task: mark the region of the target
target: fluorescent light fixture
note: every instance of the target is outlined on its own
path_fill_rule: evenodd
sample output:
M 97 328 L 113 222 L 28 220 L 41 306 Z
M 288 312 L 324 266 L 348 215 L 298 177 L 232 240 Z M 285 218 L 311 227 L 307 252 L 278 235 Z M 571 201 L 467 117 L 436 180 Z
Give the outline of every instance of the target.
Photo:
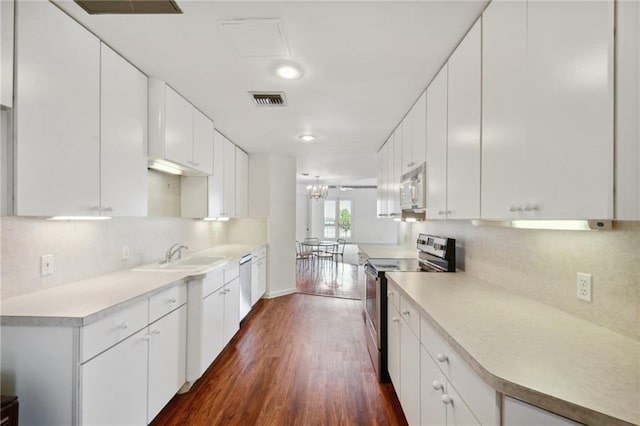
M 417 219 L 414 217 L 409 217 L 405 218 L 405 221 L 408 222 L 412 223 L 417 222 Z
M 205 221 L 216 221 L 219 219 L 215 217 L 207 217 L 202 219 Z
M 230 218 L 228 217 L 218 217 L 217 220 L 220 221 L 229 221 Z
M 90 221 L 107 220 L 112 219 L 112 217 L 106 216 L 52 216 L 54 217 L 47 218 L 47 220 L 56 221 Z
M 398 217 L 395 217 L 393 220 L 393 221 L 398 222 L 402 222 L 402 218 Z
M 509 220 L 500 221 L 484 220 L 473 220 L 472 223 L 477 226 L 483 225 L 507 227 L 522 229 L 557 230 L 612 230 L 612 221 L 608 220 Z
M 312 142 L 316 140 L 316 136 L 311 134 L 304 134 L 299 136 L 300 139 L 305 142 Z
M 150 162 L 148 167 L 155 170 L 175 175 L 182 175 L 183 173 L 182 169 L 178 166 L 170 162 L 163 160 L 159 159 L 155 159 Z
M 280 78 L 285 79 L 291 80 L 298 79 L 303 76 L 303 72 L 301 67 L 294 64 L 288 63 L 280 65 L 276 69 L 276 73 Z

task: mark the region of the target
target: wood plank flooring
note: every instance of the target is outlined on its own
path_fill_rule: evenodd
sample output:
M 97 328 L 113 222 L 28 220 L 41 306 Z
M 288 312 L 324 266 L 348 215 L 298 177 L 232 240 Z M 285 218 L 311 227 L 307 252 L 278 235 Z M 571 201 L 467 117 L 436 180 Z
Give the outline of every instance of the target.
M 377 383 L 366 347 L 361 301 L 297 294 L 258 302 L 238 333 L 217 360 L 186 394 L 176 395 L 151 425 L 405 425 L 406 421 L 392 387 Z
M 321 262 L 318 264 L 315 260 L 301 261 L 299 260 L 297 264 L 296 281 L 297 292 L 303 293 L 362 300 L 364 297 L 364 277 L 360 282 L 358 278 L 359 272 L 359 266 L 341 262 Z

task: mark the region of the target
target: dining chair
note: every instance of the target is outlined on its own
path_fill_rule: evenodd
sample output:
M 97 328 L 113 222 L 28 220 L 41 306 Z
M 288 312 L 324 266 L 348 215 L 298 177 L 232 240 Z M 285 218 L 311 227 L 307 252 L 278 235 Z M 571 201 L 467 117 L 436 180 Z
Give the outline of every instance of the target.
M 333 254 L 336 261 L 337 262 L 338 255 L 340 257 L 342 264 L 344 261 L 344 252 L 346 243 L 346 239 L 338 239 L 336 240 L 338 244 L 334 249 L 334 253 Z
M 296 241 L 296 260 L 300 260 L 306 263 L 307 264 L 311 258 L 312 257 L 312 253 L 313 252 L 304 250 L 303 246 L 302 245 L 299 241 Z

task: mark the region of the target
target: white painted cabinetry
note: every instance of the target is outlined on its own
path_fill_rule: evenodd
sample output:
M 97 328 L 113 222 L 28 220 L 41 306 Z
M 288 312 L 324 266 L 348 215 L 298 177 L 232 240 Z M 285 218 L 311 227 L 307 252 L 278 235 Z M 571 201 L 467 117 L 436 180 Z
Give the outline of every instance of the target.
M 480 147 L 481 103 L 481 20 L 479 19 L 454 51 L 448 62 L 448 95 L 447 158 L 447 217 L 451 219 L 472 219 L 480 216 Z
M 103 215 L 131 217 L 147 215 L 148 202 L 147 163 L 147 77 L 102 42 L 101 49 L 100 134 L 100 210 Z
M 537 426 L 541 425 L 550 426 L 576 426 L 580 424 L 573 421 L 513 398 L 505 396 L 503 399 L 503 424 L 510 426 Z
M 251 292 L 251 304 L 252 306 L 266 293 L 266 281 L 267 273 L 266 275 L 267 261 L 267 247 L 265 246 L 253 252 L 252 257 Z
M 426 92 L 423 92 L 404 118 L 402 125 L 402 166 L 401 175 L 418 167 L 425 161 L 426 139 Z
M 15 127 L 16 136 L 15 157 L 16 192 L 15 209 L 17 215 L 32 216 L 70 215 L 85 216 L 98 214 L 100 203 L 100 41 L 50 2 L 16 2 L 16 75 L 21 76 L 16 80 Z
M 513 2 L 497 1 L 490 4 L 484 14 L 483 37 L 483 138 L 482 218 L 512 217 L 563 219 L 582 218 L 605 219 L 613 217 L 613 2 Z
M 406 297 L 401 297 L 400 308 L 400 371 L 400 398 L 401 404 L 409 425 L 421 425 L 420 386 L 420 350 L 419 329 L 420 322 L 418 309 Z
M 427 89 L 427 133 L 426 156 L 426 217 L 430 219 L 439 219 L 446 218 L 447 212 L 447 118 L 448 101 L 447 92 L 448 65 L 446 63 L 433 80 Z
M 5 0 L 0 3 L 0 109 L 13 108 L 13 103 L 14 64 L 14 8 L 15 0 Z
M 149 98 L 148 102 L 149 114 L 149 160 L 168 160 L 185 175 L 203 176 L 212 174 L 213 158 L 213 122 L 198 110 L 183 97 L 163 81 L 149 77 Z
M 234 217 L 246 217 L 248 213 L 248 154 L 236 146 L 235 161 L 235 170 L 236 182 L 235 180 L 236 187 L 235 192 L 236 196 L 235 211 Z
M 224 200 L 224 179 L 225 175 L 224 168 L 224 150 L 226 138 L 220 133 L 214 130 L 214 151 L 213 162 L 214 160 L 213 174 L 209 179 L 209 212 L 212 217 L 221 217 L 225 211 Z
M 229 140 L 225 137 L 223 152 L 224 163 L 223 196 L 223 212 L 221 212 L 221 216 L 235 217 L 236 208 L 236 146 Z

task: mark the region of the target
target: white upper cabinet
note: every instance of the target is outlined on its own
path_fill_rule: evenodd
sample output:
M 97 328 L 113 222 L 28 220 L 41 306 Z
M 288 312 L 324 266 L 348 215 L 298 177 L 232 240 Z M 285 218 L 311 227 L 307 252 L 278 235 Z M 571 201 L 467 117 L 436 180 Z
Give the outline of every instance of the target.
M 400 196 L 400 180 L 402 173 L 402 130 L 400 126 L 392 133 L 393 145 L 393 155 L 392 178 L 391 208 L 390 213 L 395 217 L 401 217 Z
M 483 55 L 483 141 L 482 218 L 514 218 L 518 217 L 558 219 L 584 218 L 605 219 L 613 216 L 613 2 L 515 2 L 493 1 L 485 12 Z
M 192 166 L 209 175 L 213 174 L 213 143 L 214 125 L 212 121 L 197 109 L 193 109 L 193 145 Z
M 147 175 L 147 77 L 103 43 L 101 49 L 101 80 L 100 115 L 101 119 L 100 130 L 101 211 L 107 216 L 147 216 L 147 196 L 148 190 Z
M 221 212 L 221 216 L 234 217 L 236 210 L 236 150 L 236 146 L 229 140 L 225 138 L 223 151 L 224 165 L 223 194 L 223 212 Z
M 0 109 L 9 108 L 13 107 L 13 86 L 14 80 L 13 76 L 14 60 L 14 0 L 4 0 L 0 2 Z
M 220 217 L 224 211 L 224 149 L 226 138 L 220 133 L 214 130 L 214 136 L 213 175 L 209 179 L 209 189 L 210 193 L 209 202 L 209 211 L 212 217 Z
M 248 154 L 236 146 L 235 160 L 236 190 L 236 194 L 235 217 L 246 217 L 248 213 Z
M 184 175 L 210 175 L 212 171 L 213 122 L 163 81 L 149 78 L 149 156 L 151 160 L 156 159 L 167 160 L 175 164 L 182 170 Z
M 402 123 L 402 170 L 401 175 L 419 166 L 425 161 L 426 139 L 426 92 L 423 92 L 406 116 Z
M 526 99 L 524 95 L 527 91 L 526 82 L 526 38 L 527 2 L 498 0 L 491 3 L 483 13 L 483 38 L 482 163 L 482 191 L 481 214 L 483 218 L 497 219 L 524 214 L 519 205 L 525 202 L 525 188 L 527 180 L 528 160 L 525 155 L 526 141 Z
M 447 138 L 447 217 L 454 219 L 472 219 L 480 216 L 480 161 L 481 147 L 480 143 L 481 127 L 481 20 L 479 19 L 461 42 L 448 61 L 448 115 Z
M 446 63 L 428 87 L 427 92 L 427 133 L 426 156 L 426 217 L 430 219 L 446 218 L 447 200 L 447 104 L 447 75 L 448 67 Z
M 87 216 L 100 214 L 100 41 L 50 2 L 27 2 L 16 3 L 16 73 L 21 77 L 16 81 L 15 128 L 16 133 L 15 160 L 16 190 L 15 211 L 17 215 L 36 216 L 67 215 Z

